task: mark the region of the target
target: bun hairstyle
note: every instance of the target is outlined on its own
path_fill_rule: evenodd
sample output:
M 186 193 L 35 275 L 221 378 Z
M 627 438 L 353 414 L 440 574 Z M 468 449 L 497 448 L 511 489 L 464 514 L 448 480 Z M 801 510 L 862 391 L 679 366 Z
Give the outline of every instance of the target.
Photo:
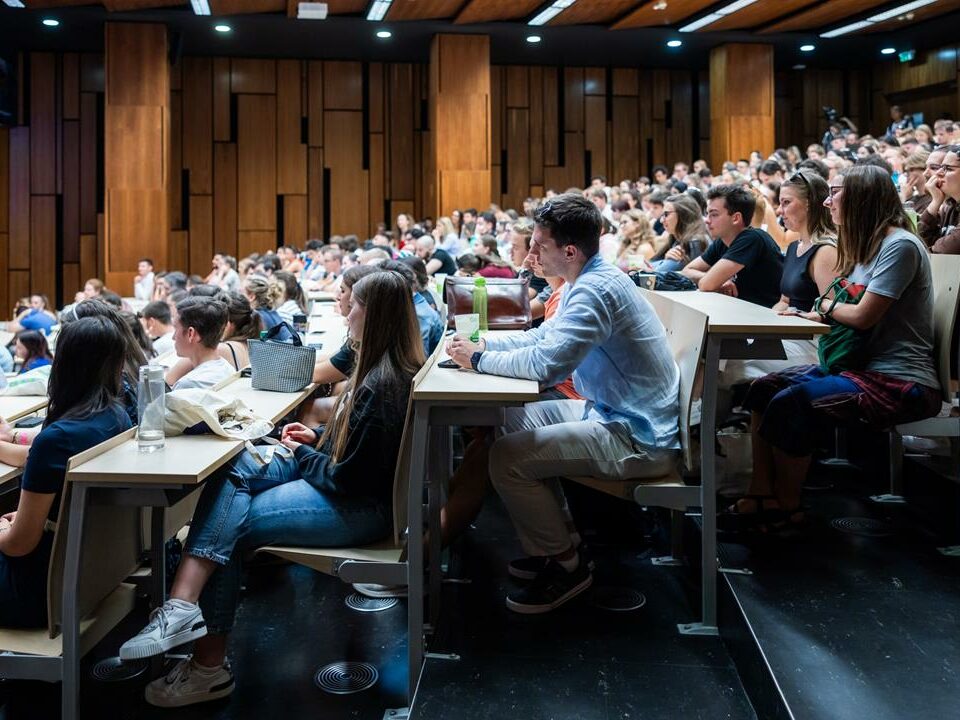
M 284 289 L 276 280 L 258 275 L 250 275 L 244 282 L 244 289 L 248 295 L 252 296 L 255 309 L 273 310 L 281 303 L 284 295 Z

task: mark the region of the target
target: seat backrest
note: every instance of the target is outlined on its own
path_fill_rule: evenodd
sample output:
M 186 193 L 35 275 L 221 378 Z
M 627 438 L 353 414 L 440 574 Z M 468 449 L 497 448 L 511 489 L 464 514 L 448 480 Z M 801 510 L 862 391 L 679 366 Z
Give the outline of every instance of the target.
M 950 384 L 952 367 L 950 367 L 952 344 L 960 299 L 960 255 L 931 254 L 930 258 L 931 264 L 934 299 L 934 323 L 936 367 L 944 399 L 949 402 L 951 397 Z
M 82 537 L 78 595 L 79 618 L 85 617 L 138 568 L 141 552 L 141 511 L 140 507 L 87 503 Z M 70 521 L 70 505 L 72 493 L 71 470 L 121 443 L 135 440 L 134 428 L 71 458 L 68 464 L 50 563 L 48 569 L 48 627 L 51 639 L 60 633 L 62 614 L 62 598 L 64 579 L 64 565 Z
M 529 281 L 525 278 L 486 278 L 488 328 L 492 330 L 527 329 L 532 325 L 532 315 L 529 294 Z M 447 305 L 447 323 L 449 328 L 455 327 L 455 314 L 467 314 L 473 312 L 473 292 L 475 278 L 447 276 L 444 283 L 444 299 Z
M 681 443 L 681 452 L 685 467 L 691 471 L 696 465 L 691 439 L 691 429 L 690 422 L 692 403 L 700 392 L 696 389 L 703 386 L 697 381 L 705 345 L 708 316 L 701 312 L 681 304 L 655 292 L 641 289 L 639 290 L 654 308 L 665 329 L 673 357 L 678 366 L 680 378 L 679 397 L 679 427 Z
M 407 525 L 407 507 L 409 487 L 409 467 L 412 448 L 413 424 L 413 395 L 416 388 L 443 351 L 444 342 L 442 339 L 437 347 L 411 381 L 411 387 L 401 439 L 400 450 L 398 454 L 393 487 L 393 538 L 396 545 L 400 544 L 405 536 Z

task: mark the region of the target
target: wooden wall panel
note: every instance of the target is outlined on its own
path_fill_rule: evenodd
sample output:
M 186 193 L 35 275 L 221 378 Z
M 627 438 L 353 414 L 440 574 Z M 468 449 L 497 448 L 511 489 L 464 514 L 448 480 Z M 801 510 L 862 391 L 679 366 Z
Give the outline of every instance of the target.
M 189 264 L 189 233 L 185 230 L 173 230 L 170 232 L 168 253 L 168 268 L 187 268 Z M 202 273 L 205 277 L 206 272 Z
M 212 100 L 214 120 L 213 137 L 214 141 L 221 142 L 232 141 L 231 134 L 231 75 L 229 58 L 214 58 L 212 66 L 212 82 L 213 100 Z
M 4 234 L 5 243 L 0 248 L 0 262 L 6 262 L 6 254 L 7 250 L 6 241 L 6 234 L 9 228 L 9 197 L 10 179 L 9 156 L 9 129 L 5 127 L 0 127 L 0 233 Z M 4 265 L 0 274 L 0 279 L 5 278 L 6 266 Z
M 302 128 L 301 123 L 301 85 L 302 63 L 296 60 L 280 60 L 277 66 L 277 194 L 292 194 L 307 195 L 307 170 L 306 145 L 301 143 Z
M 214 253 L 214 241 L 213 228 L 214 224 L 213 205 L 213 197 L 209 195 L 192 195 L 189 202 L 190 208 L 189 212 L 190 222 L 189 231 L 188 270 L 189 274 L 199 274 L 204 275 L 209 272 L 211 259 Z
M 145 142 L 146 138 L 159 139 L 164 130 L 164 108 L 160 106 L 108 104 L 106 113 L 105 146 L 111 150 L 106 155 L 106 172 L 109 187 L 122 189 L 148 188 L 156 185 L 157 178 L 164 176 L 165 161 L 163 144 L 159 142 Z
M 507 128 L 506 132 L 507 162 L 507 184 L 502 199 L 502 206 L 509 208 L 522 208 L 523 199 L 529 194 L 531 184 L 529 170 L 530 165 L 529 150 L 529 109 L 512 108 L 507 110 Z
M 308 151 L 308 233 L 309 239 L 323 239 L 327 237 L 324 221 L 324 164 L 322 148 L 315 148 L 311 147 Z
M 82 289 L 82 285 L 88 279 L 100 276 L 100 268 L 98 246 L 98 239 L 96 234 L 82 234 L 80 238 L 80 285 L 76 290 Z M 69 293 L 65 293 L 65 299 L 70 299 Z
M 529 105 L 529 90 L 528 77 L 529 79 L 528 67 L 524 66 L 506 66 L 504 80 L 506 91 L 506 108 L 527 108 Z
M 19 299 L 27 297 L 31 294 L 30 279 L 30 275 L 29 271 L 21 270 L 10 270 L 8 274 L 9 287 L 6 307 L 8 312 L 13 308 Z
M 307 195 L 285 195 L 283 199 L 283 236 L 281 240 L 282 244 L 295 246 L 302 251 L 308 239 L 307 220 Z
M 330 172 L 330 206 L 327 210 L 330 220 L 329 234 L 345 234 L 356 233 L 367 226 L 369 211 L 369 187 L 367 178 L 368 172 L 362 169 L 363 147 L 362 120 L 361 113 L 354 111 L 326 111 L 324 123 L 325 132 L 324 151 L 325 166 Z
M 35 195 L 52 195 L 57 193 L 57 113 L 56 57 L 51 53 L 30 53 L 30 153 L 31 157 L 30 192 Z
M 8 266 L 10 270 L 29 269 L 30 251 L 30 187 L 31 161 L 29 128 L 17 127 L 9 130 L 9 166 L 10 170 L 9 191 L 9 261 Z
M 391 98 L 393 104 L 387 119 L 387 139 L 389 151 L 389 174 L 388 195 L 394 199 L 414 200 L 415 188 L 413 144 L 412 139 L 414 131 L 414 107 L 415 93 L 413 81 L 413 65 L 399 63 L 390 65 L 388 73 L 387 96 Z
M 632 130 L 639 127 L 639 107 L 637 98 L 627 97 L 613 97 L 613 108 L 611 133 L 612 149 L 611 166 L 609 182 L 617 182 L 622 178 L 635 178 L 640 176 L 640 143 L 642 139 L 639 133 Z
M 363 81 L 362 66 L 361 62 L 345 61 L 326 61 L 324 65 L 323 88 L 323 98 L 324 108 L 330 110 L 363 110 Z
M 213 232 L 215 252 L 225 253 L 236 257 L 238 252 L 237 227 L 238 218 L 237 209 L 238 190 L 237 185 L 238 174 L 237 165 L 237 145 L 225 143 L 215 143 L 214 148 L 214 181 L 213 214 L 214 219 Z
M 39 292 L 51 296 L 50 288 L 56 288 L 56 197 L 50 195 L 36 196 L 31 197 L 30 234 L 30 251 L 29 255 L 31 292 Z
M 543 72 L 543 137 L 544 147 L 543 154 L 544 166 L 559 166 L 559 151 L 560 141 L 559 118 L 560 114 L 559 105 L 559 69 L 547 67 Z
M 62 57 L 61 71 L 62 75 L 61 90 L 62 116 L 64 120 L 79 120 L 80 114 L 80 59 L 77 53 L 64 53 Z
M 584 92 L 583 88 L 584 78 L 583 68 L 565 67 L 563 71 L 564 91 L 564 103 L 565 131 L 577 132 L 583 130 L 583 102 Z
M 101 160 L 97 140 L 98 117 L 101 113 L 97 97 L 94 93 L 82 92 L 81 97 L 80 136 L 80 229 L 82 233 L 95 234 L 97 230 L 98 199 L 97 194 L 97 167 Z
M 239 95 L 238 100 L 238 141 L 237 145 L 238 165 L 238 230 L 276 230 L 276 107 L 274 97 L 261 95 Z
M 184 174 L 183 139 L 183 100 L 181 91 L 171 92 L 170 108 L 169 115 L 172 128 L 176 128 L 177 132 L 171 132 L 171 139 L 167 155 L 168 171 L 168 209 L 170 228 L 182 229 L 184 221 L 183 194 Z
M 323 61 L 308 61 L 307 66 L 307 102 L 308 124 L 308 147 L 322 147 L 323 143 Z
M 544 149 L 544 129 L 543 84 L 543 67 L 535 66 L 530 68 L 529 82 L 530 88 L 529 98 L 530 102 L 529 171 L 531 185 L 543 185 Z
M 213 66 L 210 58 L 194 58 L 188 57 L 183 59 L 182 121 L 182 166 L 189 171 L 189 185 L 191 194 L 209 194 L 213 192 L 213 147 Z
M 384 92 L 385 88 L 384 69 L 383 63 L 369 63 L 368 72 L 368 94 L 369 116 L 369 132 L 374 133 L 382 133 L 384 129 L 385 99 Z
M 585 113 L 584 117 L 585 139 L 585 150 L 591 153 L 591 174 L 599 174 L 606 175 L 608 171 L 607 156 L 606 96 L 588 95 L 585 99 Z M 608 178 L 608 181 L 613 182 L 613 178 Z
M 267 231 L 259 230 L 241 230 L 238 234 L 238 257 L 245 257 L 252 254 L 262 254 L 277 247 L 276 236 L 276 232 L 272 230 Z
M 276 60 L 266 59 L 233 58 L 231 62 L 230 87 L 232 93 L 243 94 L 274 94 L 276 90 Z
M 63 121 L 62 131 L 63 135 L 62 152 L 63 180 L 62 189 L 62 262 L 67 263 L 79 263 L 80 240 L 80 129 L 78 120 Z M 65 279 L 63 284 L 65 288 L 74 288 Z
M 385 138 L 382 133 L 371 133 L 368 138 L 370 159 L 369 172 L 369 206 L 368 225 L 371 233 L 379 222 L 389 222 L 389 218 L 384 217 L 384 204 L 386 200 L 385 186 L 385 167 L 386 163 Z M 426 178 L 427 173 L 422 173 Z M 311 237 L 315 235 L 311 232 Z

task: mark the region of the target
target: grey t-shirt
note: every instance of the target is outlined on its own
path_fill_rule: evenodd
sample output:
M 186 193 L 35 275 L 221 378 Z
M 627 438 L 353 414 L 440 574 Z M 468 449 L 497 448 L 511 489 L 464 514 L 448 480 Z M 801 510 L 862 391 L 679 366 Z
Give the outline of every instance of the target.
M 940 387 L 934 364 L 933 290 L 930 264 L 927 252 L 920 240 L 905 230 L 897 230 L 884 239 L 876 256 L 868 263 L 855 266 L 849 280 L 859 284 L 865 284 L 868 291 L 895 301 L 873 329 L 866 348 L 868 360 L 866 369 L 934 388 Z

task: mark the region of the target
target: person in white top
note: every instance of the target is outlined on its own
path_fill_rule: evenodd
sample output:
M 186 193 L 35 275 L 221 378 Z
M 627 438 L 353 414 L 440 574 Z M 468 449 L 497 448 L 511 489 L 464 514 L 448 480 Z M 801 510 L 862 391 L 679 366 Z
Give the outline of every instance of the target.
M 134 280 L 134 297 L 138 300 L 149 302 L 152 298 L 154 283 L 154 268 L 153 261 L 148 258 L 144 258 L 138 261 L 138 270 L 137 275 Z
M 163 301 L 154 301 L 147 304 L 139 314 L 141 324 L 153 343 L 153 348 L 158 357 L 165 354 L 174 349 L 174 329 L 169 305 Z
M 292 325 L 294 316 L 307 314 L 306 307 L 306 296 L 295 275 L 288 271 L 278 271 L 273 274 L 273 278 L 283 287 L 283 301 L 276 309 L 277 313 L 284 322 Z
M 191 363 L 192 369 L 173 383 L 172 389 L 177 390 L 189 388 L 211 388 L 234 373 L 234 368 L 218 354 L 218 347 L 228 318 L 226 305 L 218 300 L 204 297 L 188 297 L 176 305 L 174 343 L 177 354 Z

